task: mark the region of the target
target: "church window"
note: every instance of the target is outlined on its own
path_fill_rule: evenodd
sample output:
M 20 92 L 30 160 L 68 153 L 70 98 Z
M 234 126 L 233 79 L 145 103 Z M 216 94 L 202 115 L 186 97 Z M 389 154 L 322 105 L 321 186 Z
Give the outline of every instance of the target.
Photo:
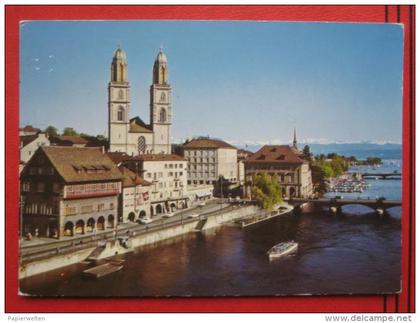
M 166 120 L 166 111 L 163 107 L 160 111 L 159 118 L 159 122 L 165 122 Z
M 124 108 L 122 107 L 120 107 L 117 113 L 117 120 L 120 121 L 124 121 Z
M 145 152 L 146 148 L 146 141 L 144 136 L 140 136 L 138 139 L 138 153 L 141 154 Z
M 123 98 L 123 91 L 121 88 L 118 93 L 118 99 L 122 100 Z
M 160 101 L 163 102 L 167 101 L 166 100 L 166 96 L 164 92 L 162 92 L 160 97 Z

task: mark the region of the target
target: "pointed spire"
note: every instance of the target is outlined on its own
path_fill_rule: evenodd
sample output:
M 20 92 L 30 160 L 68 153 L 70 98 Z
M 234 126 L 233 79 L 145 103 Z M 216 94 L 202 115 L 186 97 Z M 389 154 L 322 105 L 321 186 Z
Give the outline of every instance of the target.
M 294 134 L 293 143 L 293 147 L 297 149 L 297 143 L 296 132 L 296 128 L 294 128 Z

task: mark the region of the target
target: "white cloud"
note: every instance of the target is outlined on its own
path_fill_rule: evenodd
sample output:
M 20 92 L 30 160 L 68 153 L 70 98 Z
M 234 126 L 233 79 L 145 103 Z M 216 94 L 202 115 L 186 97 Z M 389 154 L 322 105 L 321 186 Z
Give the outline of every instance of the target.
M 35 67 L 35 70 L 38 71 L 40 70 L 40 67 Z

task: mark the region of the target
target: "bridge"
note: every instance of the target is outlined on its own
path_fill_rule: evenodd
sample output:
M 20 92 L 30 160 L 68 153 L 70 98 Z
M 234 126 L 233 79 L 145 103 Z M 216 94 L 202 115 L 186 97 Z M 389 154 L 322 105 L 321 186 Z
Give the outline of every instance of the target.
M 321 206 L 329 207 L 330 211 L 340 213 L 343 206 L 348 205 L 361 205 L 369 207 L 374 210 L 377 214 L 381 215 L 385 214 L 387 209 L 394 207 L 401 206 L 402 204 L 400 200 L 373 199 L 349 199 L 327 198 L 312 199 L 308 198 L 294 198 L 287 201 L 291 206 L 292 204 L 295 208 L 299 208 L 306 204 L 311 204 L 315 206 Z
M 398 179 L 401 179 L 402 174 L 400 173 L 362 173 L 361 175 L 363 178 L 368 177 L 375 177 L 381 179 L 397 179 L 396 177 L 400 177 Z

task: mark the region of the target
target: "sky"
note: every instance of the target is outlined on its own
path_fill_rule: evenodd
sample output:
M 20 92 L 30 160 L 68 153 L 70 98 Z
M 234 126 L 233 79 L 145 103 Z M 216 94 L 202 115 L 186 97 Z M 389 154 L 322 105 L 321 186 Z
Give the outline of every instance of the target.
M 223 139 L 234 144 L 257 143 L 291 143 L 295 126 L 299 142 L 402 142 L 402 57 L 403 31 L 400 25 L 393 24 L 256 22 L 164 21 L 36 21 L 22 23 L 20 31 L 20 126 L 29 124 L 44 129 L 50 124 L 61 130 L 65 127 L 72 127 L 82 133 L 107 135 L 107 88 L 110 77 L 110 66 L 115 49 L 121 46 L 127 54 L 129 80 L 131 87 L 131 106 L 130 117 L 138 116 L 149 122 L 149 89 L 152 79 L 152 66 L 160 47 L 165 51 L 169 66 L 169 78 L 173 91 L 173 117 L 172 136 L 174 142 L 201 135 Z

